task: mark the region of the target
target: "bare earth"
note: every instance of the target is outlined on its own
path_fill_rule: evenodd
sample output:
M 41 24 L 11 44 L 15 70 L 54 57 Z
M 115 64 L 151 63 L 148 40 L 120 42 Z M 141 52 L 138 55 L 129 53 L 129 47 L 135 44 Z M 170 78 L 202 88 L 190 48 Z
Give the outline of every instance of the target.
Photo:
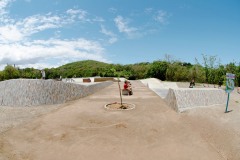
M 4 120 L 14 118 L 14 114 L 7 109 L 0 113 L 0 117 L 4 116 L 9 118 L 3 118 L 1 122 L 0 145 L 0 160 L 70 160 L 160 160 L 240 160 L 240 94 L 232 93 L 229 108 L 233 112 L 225 113 L 225 105 L 219 106 L 205 107 L 189 110 L 183 113 L 177 113 L 167 106 L 165 102 L 158 96 L 138 81 L 132 82 L 133 90 L 133 96 L 123 96 L 123 102 L 135 104 L 135 109 L 126 111 L 111 111 L 104 109 L 104 105 L 120 101 L 117 82 L 114 84 L 90 96 L 58 106 L 48 106 L 51 108 L 46 110 L 45 105 L 31 111 L 22 108 L 22 112 L 27 111 L 23 115 L 18 107 L 19 112 L 17 120 L 19 124 L 9 120 L 9 124 Z M 2 126 L 3 120 L 8 127 Z

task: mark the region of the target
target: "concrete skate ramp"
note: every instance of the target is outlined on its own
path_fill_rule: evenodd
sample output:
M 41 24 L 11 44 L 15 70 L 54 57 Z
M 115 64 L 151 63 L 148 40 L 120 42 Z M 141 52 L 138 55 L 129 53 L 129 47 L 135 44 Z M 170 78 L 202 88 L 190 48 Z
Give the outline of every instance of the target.
M 174 89 L 179 87 L 177 86 L 176 82 L 165 82 L 155 78 L 150 78 L 146 79 L 140 80 L 141 82 L 153 91 L 162 98 L 165 98 L 167 96 L 169 89 L 169 88 L 173 88 Z
M 91 94 L 112 84 L 114 82 L 107 82 L 97 83 L 90 85 L 84 85 L 72 83 L 65 83 L 61 81 L 47 80 L 22 79 L 16 79 L 10 80 L 0 82 L 0 106 L 33 106 L 51 104 L 61 104 L 71 100 L 79 99 L 79 98 L 87 96 Z
M 227 96 L 224 91 L 220 89 L 210 88 L 186 88 L 172 89 L 170 88 L 168 93 L 165 99 L 166 103 L 172 108 L 178 112 L 181 112 L 187 109 L 190 109 L 195 107 L 206 106 L 218 105 L 225 104 L 227 99 Z

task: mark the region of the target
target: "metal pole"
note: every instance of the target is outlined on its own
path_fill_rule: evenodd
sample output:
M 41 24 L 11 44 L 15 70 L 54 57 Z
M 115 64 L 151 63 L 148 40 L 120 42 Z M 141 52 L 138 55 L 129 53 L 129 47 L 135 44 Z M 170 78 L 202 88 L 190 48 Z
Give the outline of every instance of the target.
M 230 93 L 228 93 L 228 95 L 226 107 L 225 113 L 228 113 L 228 106 Z

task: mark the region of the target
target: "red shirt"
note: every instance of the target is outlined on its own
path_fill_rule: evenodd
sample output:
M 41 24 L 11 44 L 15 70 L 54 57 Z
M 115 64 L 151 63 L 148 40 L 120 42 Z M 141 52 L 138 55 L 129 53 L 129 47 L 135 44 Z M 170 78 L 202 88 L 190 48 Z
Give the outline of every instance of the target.
M 128 89 L 128 84 L 126 83 L 124 83 L 124 89 Z

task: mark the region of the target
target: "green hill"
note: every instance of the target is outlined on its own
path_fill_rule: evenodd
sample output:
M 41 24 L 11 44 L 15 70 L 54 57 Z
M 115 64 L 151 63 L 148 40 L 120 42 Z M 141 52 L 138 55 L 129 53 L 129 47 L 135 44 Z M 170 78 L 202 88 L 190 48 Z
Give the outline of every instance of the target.
M 212 58 L 205 58 L 205 62 L 204 67 L 198 63 L 194 64 L 178 61 L 174 61 L 170 62 L 158 60 L 151 63 L 147 62 L 143 62 L 139 63 L 122 65 L 123 64 L 110 64 L 102 62 L 91 60 L 87 60 L 70 63 L 64 65 L 57 68 L 45 68 L 46 75 L 46 79 L 59 79 L 60 77 L 64 78 L 83 77 L 91 77 L 95 76 L 108 77 L 124 77 L 131 80 L 137 79 L 141 79 L 153 77 L 161 80 L 174 81 L 176 82 L 185 81 L 183 82 L 190 81 L 194 78 L 196 83 L 207 83 L 212 84 L 225 83 L 226 79 L 226 73 L 232 73 L 236 75 L 235 84 L 240 87 L 240 65 L 237 66 L 234 62 L 226 65 L 213 65 Z M 24 78 L 41 78 L 41 74 L 40 70 L 32 68 L 27 68 L 21 69 L 7 64 L 3 71 L 0 71 L 0 81 L 11 79 Z
M 140 79 L 145 77 L 147 73 L 147 71 L 149 67 L 149 63 L 142 63 L 126 65 L 114 64 L 110 64 L 102 62 L 91 60 L 83 60 L 85 61 L 80 61 L 66 64 L 57 68 L 46 69 L 46 74 L 48 79 L 55 78 L 59 78 L 61 75 L 63 79 L 64 78 L 69 77 L 67 78 L 78 77 L 91 77 L 95 76 L 108 77 L 116 77 L 118 76 L 133 79 L 139 78 Z
M 107 67 L 109 64 L 102 62 L 91 60 L 85 60 L 83 61 L 79 61 L 66 64 L 62 66 L 58 67 L 58 69 L 67 69 L 65 70 L 74 69 L 83 69 L 81 70 L 90 69 L 94 69 Z
M 102 72 L 107 68 L 113 65 L 102 62 L 91 60 L 83 60 L 85 61 L 80 61 L 66 64 L 55 69 L 64 77 L 84 77 L 95 76 L 99 76 L 100 72 Z

